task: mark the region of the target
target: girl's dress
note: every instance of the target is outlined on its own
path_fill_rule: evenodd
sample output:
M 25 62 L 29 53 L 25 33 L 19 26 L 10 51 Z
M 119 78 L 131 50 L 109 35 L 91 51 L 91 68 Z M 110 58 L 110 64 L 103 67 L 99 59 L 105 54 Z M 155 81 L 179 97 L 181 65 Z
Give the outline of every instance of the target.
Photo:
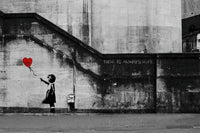
M 54 83 L 50 83 L 48 86 L 48 90 L 47 90 L 45 99 L 41 102 L 44 104 L 52 104 L 56 102 L 55 90 L 55 86 Z

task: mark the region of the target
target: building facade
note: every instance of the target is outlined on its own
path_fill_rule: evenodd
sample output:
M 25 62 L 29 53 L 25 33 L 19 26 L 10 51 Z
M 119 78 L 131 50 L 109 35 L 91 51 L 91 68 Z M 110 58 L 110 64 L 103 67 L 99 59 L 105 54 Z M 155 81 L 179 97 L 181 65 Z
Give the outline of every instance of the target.
M 65 30 L 69 33 L 78 38 L 95 49 L 103 53 L 139 53 L 145 50 L 149 53 L 171 53 L 182 52 L 181 21 L 181 0 L 166 0 L 162 1 L 154 0 L 115 0 L 67 0 L 19 0 L 15 1 L 11 0 L 2 0 L 1 2 L 0 9 L 6 13 L 30 13 L 35 12 L 54 23 Z
M 122 111 L 171 112 L 199 112 L 199 80 L 195 78 L 199 76 L 199 54 L 182 54 L 182 31 L 187 32 L 181 25 L 181 0 L 164 0 L 160 1 L 154 0 L 91 0 L 19 0 L 15 1 L 11 0 L 1 0 L 0 8 L 4 13 L 0 13 L 0 103 L 0 111 L 5 112 L 13 109 L 13 112 L 20 108 L 22 112 L 28 112 L 36 107 L 37 111 L 45 109 L 49 106 L 41 104 L 46 92 L 46 86 L 40 82 L 40 77 L 45 79 L 47 75 L 52 73 L 56 75 L 56 107 L 64 112 L 70 108 L 67 99 L 70 94 L 75 94 L 75 108 L 79 110 Z M 33 59 L 31 67 L 37 76 L 24 65 L 22 61 L 24 57 Z

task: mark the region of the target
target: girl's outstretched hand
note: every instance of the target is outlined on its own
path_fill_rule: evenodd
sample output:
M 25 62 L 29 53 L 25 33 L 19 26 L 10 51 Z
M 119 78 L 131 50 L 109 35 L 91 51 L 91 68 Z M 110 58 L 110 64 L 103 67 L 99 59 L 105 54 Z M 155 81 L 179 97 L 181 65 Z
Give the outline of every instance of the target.
M 48 85 L 49 85 L 49 82 L 45 81 L 44 79 L 40 78 L 41 81 Z

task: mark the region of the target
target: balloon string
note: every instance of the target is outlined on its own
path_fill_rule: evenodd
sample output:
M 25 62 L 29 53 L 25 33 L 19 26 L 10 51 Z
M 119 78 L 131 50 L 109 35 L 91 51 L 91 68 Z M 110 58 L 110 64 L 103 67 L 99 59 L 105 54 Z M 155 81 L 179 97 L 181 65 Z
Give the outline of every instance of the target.
M 36 76 L 38 75 L 36 74 L 35 73 L 32 69 L 33 68 L 29 67 L 31 73 L 32 71 L 33 73 L 33 75 Z

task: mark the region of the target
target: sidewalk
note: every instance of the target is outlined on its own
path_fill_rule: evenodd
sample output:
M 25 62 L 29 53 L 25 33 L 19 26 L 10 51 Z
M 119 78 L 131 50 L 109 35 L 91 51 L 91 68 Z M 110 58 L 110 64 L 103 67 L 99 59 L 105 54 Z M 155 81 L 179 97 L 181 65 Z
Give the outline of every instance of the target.
M 55 114 L 43 113 L 45 114 L 39 113 L 26 113 L 16 114 L 0 114 L 0 133 L 54 133 L 52 132 L 59 133 L 107 133 L 105 132 L 112 133 L 200 133 L 200 114 L 98 114 L 84 113 L 86 114 L 78 113 L 66 113 L 60 114 L 62 113 Z

